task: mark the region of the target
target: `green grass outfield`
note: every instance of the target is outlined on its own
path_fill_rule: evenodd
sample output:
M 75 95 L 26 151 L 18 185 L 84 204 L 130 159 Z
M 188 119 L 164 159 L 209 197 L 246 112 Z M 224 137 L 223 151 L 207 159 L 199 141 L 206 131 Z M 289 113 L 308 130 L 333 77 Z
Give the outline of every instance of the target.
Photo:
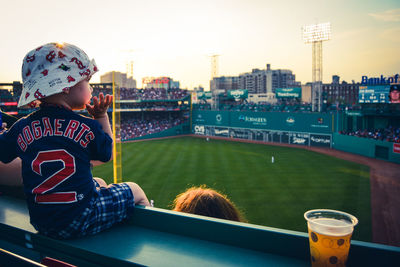
M 371 241 L 370 175 L 368 167 L 314 152 L 301 149 L 217 140 L 206 141 L 205 139 L 192 137 L 175 138 L 122 144 L 123 181 L 134 181 L 142 187 L 150 199 L 154 199 L 156 207 L 170 209 L 174 197 L 190 186 L 205 184 L 228 195 L 244 214 L 249 223 L 306 232 L 306 224 L 303 214 L 306 210 L 320 208 L 335 209 L 351 213 L 359 219 L 359 225 L 355 227 L 354 240 Z M 112 183 L 112 164 L 108 163 L 94 168 L 93 175 Z M 271 163 L 272 155 L 275 160 Z

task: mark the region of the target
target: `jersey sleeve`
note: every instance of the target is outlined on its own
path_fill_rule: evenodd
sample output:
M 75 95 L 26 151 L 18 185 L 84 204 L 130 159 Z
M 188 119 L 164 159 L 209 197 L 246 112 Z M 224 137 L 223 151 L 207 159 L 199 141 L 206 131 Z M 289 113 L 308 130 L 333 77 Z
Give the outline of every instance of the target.
M 4 163 L 8 163 L 15 159 L 17 157 L 16 146 L 15 148 L 16 141 L 17 143 L 16 137 L 14 137 L 11 130 L 8 130 L 1 134 L 0 135 L 0 160 Z
M 92 130 L 94 134 L 94 140 L 91 142 L 89 147 L 90 151 L 90 156 L 91 160 L 99 160 L 105 162 L 109 161 L 111 157 L 112 147 L 112 138 L 107 134 L 103 131 L 101 125 L 96 121 L 93 122 Z

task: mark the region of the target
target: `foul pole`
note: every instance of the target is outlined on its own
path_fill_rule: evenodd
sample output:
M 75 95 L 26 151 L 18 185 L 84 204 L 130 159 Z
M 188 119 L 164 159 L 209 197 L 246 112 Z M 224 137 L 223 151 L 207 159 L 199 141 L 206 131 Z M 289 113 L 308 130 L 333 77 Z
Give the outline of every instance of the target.
M 113 100 L 112 121 L 113 143 L 113 183 L 122 183 L 122 151 L 121 144 L 120 121 L 120 90 L 119 86 L 115 84 L 115 74 L 113 70 L 112 75 L 112 82 Z

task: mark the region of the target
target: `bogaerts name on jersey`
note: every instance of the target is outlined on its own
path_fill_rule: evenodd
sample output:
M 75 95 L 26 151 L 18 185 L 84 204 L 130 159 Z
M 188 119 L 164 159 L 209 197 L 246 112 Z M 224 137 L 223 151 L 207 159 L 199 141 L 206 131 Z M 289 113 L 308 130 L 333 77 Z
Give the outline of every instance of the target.
M 21 150 L 25 151 L 30 144 L 36 140 L 40 139 L 44 137 L 56 136 L 68 138 L 80 144 L 84 148 L 86 148 L 90 141 L 94 140 L 94 135 L 89 126 L 76 120 L 55 119 L 54 118 L 52 122 L 51 119 L 47 117 L 44 117 L 40 120 L 36 120 L 32 121 L 30 125 L 25 126 L 22 130 L 22 132 L 18 135 L 17 142 Z

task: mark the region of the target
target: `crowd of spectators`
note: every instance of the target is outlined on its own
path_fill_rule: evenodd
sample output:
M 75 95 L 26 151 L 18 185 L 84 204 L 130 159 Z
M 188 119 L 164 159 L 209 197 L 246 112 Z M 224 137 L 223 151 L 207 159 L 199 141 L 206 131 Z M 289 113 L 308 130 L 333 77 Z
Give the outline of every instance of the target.
M 271 112 L 312 112 L 312 106 L 310 103 L 290 102 L 281 102 L 273 103 L 261 102 L 257 103 L 244 101 L 237 101 L 239 102 L 231 101 L 225 101 L 218 104 L 218 110 L 237 111 Z M 337 111 L 357 111 L 361 110 L 361 105 L 331 105 L 322 107 L 322 112 L 333 113 Z M 211 103 L 193 103 L 193 109 L 202 110 L 209 110 L 213 109 Z
M 120 99 L 123 100 L 177 100 L 182 99 L 188 96 L 189 94 L 187 90 L 177 89 L 169 89 L 169 90 L 162 88 L 137 89 L 135 88 L 120 88 Z M 112 94 L 112 89 L 108 88 L 98 88 L 94 87 L 93 95 L 96 96 L 101 92 L 104 94 Z
M 340 131 L 339 133 L 341 134 L 354 136 L 373 139 L 378 140 L 390 142 L 400 143 L 400 128 L 397 128 L 390 126 L 386 128 L 374 129 L 367 129 L 352 131 Z
M 188 94 L 187 90 L 175 89 L 170 89 L 169 91 L 168 89 L 169 99 L 181 99 L 185 98 Z
M 121 103 L 120 106 L 121 109 L 133 109 L 136 111 L 175 111 L 186 110 L 190 109 L 188 104 L 173 102 L 140 102 L 138 103 Z
M 135 113 L 127 115 L 121 118 L 121 140 L 127 140 L 146 135 L 160 132 L 170 128 L 174 127 L 183 123 L 184 122 L 184 118 L 178 114 L 169 114 L 161 112 L 153 113 L 149 114 Z

